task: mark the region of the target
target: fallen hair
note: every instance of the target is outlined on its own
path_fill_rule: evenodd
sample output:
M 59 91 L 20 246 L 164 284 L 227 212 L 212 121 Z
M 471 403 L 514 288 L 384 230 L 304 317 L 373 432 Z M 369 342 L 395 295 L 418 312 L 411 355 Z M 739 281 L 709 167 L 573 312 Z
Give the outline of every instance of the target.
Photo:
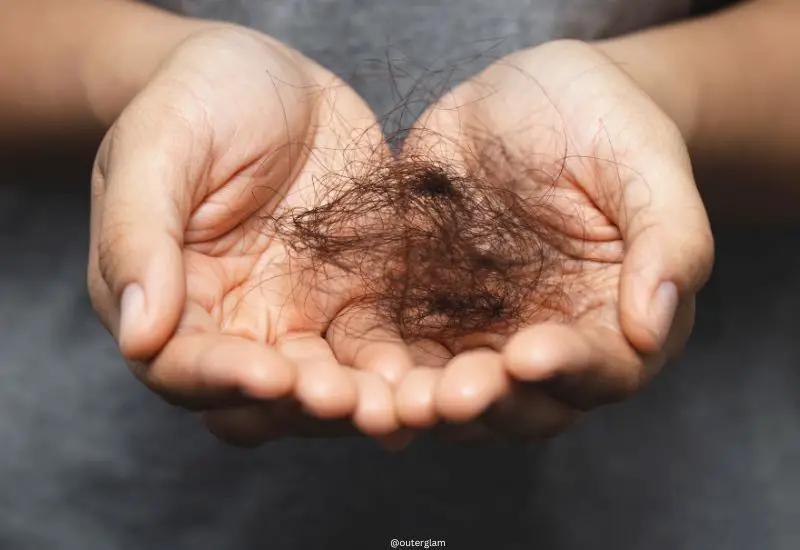
M 313 207 L 291 209 L 271 221 L 271 229 L 308 268 L 318 272 L 331 271 L 357 278 L 361 291 L 355 306 L 369 309 L 378 323 L 394 327 L 405 341 L 427 339 L 444 342 L 478 333 L 508 333 L 533 320 L 569 309 L 564 307 L 563 256 L 557 243 L 562 238 L 550 222 L 553 213 L 545 192 L 526 198 L 516 190 L 515 182 L 503 183 L 484 169 L 464 169 L 419 155 L 385 159 L 357 175 L 330 174 L 324 182 L 318 182 L 322 199 Z
M 315 182 L 315 206 L 287 209 L 268 220 L 268 231 L 282 241 L 301 266 L 325 278 L 341 276 L 355 280 L 360 291 L 347 307 L 366 308 L 376 324 L 392 328 L 406 341 L 429 339 L 443 343 L 480 333 L 507 335 L 526 324 L 556 317 L 563 321 L 573 310 L 568 298 L 574 294 L 576 262 L 564 251 L 574 250 L 575 242 L 558 229 L 566 214 L 551 204 L 556 183 L 563 177 L 567 155 L 509 154 L 500 136 L 480 135 L 481 150 L 460 150 L 461 156 L 470 162 L 450 162 L 423 152 L 397 154 L 407 129 L 391 133 L 379 147 L 388 145 L 396 155 L 371 154 L 368 161 L 326 174 Z M 393 112 L 400 120 L 390 126 L 404 128 L 403 117 L 418 118 L 409 109 L 412 97 L 397 97 L 400 107 Z M 429 95 L 432 101 L 449 87 L 448 75 Z M 413 89 L 422 89 L 419 81 Z

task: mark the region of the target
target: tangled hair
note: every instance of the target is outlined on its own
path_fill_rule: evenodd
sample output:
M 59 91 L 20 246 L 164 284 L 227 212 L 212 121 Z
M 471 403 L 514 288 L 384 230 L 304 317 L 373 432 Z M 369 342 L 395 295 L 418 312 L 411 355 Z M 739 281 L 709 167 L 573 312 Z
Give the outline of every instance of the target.
M 309 268 L 321 272 L 331 269 L 357 279 L 361 290 L 357 306 L 371 308 L 377 321 L 395 326 L 404 340 L 428 339 L 446 341 L 476 333 L 507 333 L 537 317 L 566 309 L 558 304 L 566 298 L 562 282 L 563 258 L 557 245 L 561 236 L 548 221 L 553 211 L 545 196 L 526 199 L 510 185 L 491 180 L 484 170 L 459 171 L 451 165 L 420 156 L 386 160 L 355 177 L 330 174 L 322 186 L 321 199 L 315 207 L 291 209 L 272 221 L 272 229 Z
M 531 155 L 511 154 L 503 147 L 504 140 L 482 135 L 475 142 L 483 143 L 481 151 L 459 151 L 469 162 L 451 163 L 423 152 L 396 155 L 374 154 L 355 168 L 327 174 L 315 182 L 314 206 L 287 209 L 269 219 L 269 232 L 285 243 L 298 264 L 326 280 L 339 275 L 354 281 L 360 291 L 347 305 L 367 308 L 377 324 L 394 327 L 405 341 L 427 339 L 444 342 L 479 333 L 508 335 L 522 325 L 548 318 L 569 316 L 576 278 L 575 245 L 582 240 L 563 232 L 565 212 L 553 205 L 555 183 L 570 176 L 565 173 L 566 151 L 561 151 L 534 166 L 519 166 L 519 162 L 534 163 L 538 151 Z M 408 130 L 394 133 L 380 147 L 407 136 Z M 407 108 L 412 101 L 407 97 L 400 100 Z M 401 107 L 400 118 L 409 113 Z

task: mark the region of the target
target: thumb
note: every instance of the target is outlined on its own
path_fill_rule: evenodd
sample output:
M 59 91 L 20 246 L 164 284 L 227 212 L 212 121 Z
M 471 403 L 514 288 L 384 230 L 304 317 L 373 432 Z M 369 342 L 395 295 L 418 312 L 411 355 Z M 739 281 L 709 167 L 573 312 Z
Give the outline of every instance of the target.
M 90 287 L 101 316 L 117 339 L 125 359 L 143 362 L 156 354 L 167 342 L 177 327 L 185 303 L 186 287 L 183 259 L 183 234 L 192 206 L 192 170 L 187 165 L 191 158 L 207 158 L 194 147 L 190 130 L 183 125 L 170 125 L 168 118 L 149 115 L 150 124 L 140 121 L 135 125 L 120 123 L 109 135 L 104 146 L 105 151 L 96 171 L 93 211 L 92 250 L 94 261 L 90 261 Z
M 656 168 L 650 172 L 659 176 L 630 184 L 623 192 L 622 200 L 623 220 L 620 226 L 626 246 L 620 281 L 620 320 L 623 331 L 629 340 L 642 354 L 653 354 L 661 352 L 670 332 L 679 303 L 697 293 L 711 276 L 714 254 L 714 243 L 707 215 L 689 168 L 673 161 L 650 163 Z

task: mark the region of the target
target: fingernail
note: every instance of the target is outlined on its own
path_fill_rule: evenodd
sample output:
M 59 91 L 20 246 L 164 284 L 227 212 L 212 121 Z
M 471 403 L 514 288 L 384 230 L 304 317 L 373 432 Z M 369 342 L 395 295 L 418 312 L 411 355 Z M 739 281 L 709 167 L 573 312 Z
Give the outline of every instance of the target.
M 139 284 L 129 284 L 122 293 L 121 302 L 120 335 L 121 340 L 125 334 L 129 334 L 145 315 L 145 297 L 143 289 Z
M 650 313 L 652 325 L 659 343 L 659 348 L 664 345 L 668 336 L 673 322 L 679 299 L 678 290 L 675 284 L 671 282 L 663 282 L 658 287 L 653 296 L 650 307 Z

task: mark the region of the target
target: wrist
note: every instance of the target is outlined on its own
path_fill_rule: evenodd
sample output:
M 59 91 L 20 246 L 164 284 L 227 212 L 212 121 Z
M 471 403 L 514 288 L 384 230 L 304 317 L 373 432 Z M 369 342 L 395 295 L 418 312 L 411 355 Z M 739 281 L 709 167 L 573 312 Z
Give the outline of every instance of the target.
M 669 47 L 672 37 L 663 35 L 670 31 L 666 28 L 663 33 L 659 31 L 646 32 L 603 41 L 591 44 L 598 50 L 615 63 L 648 95 L 675 124 L 681 133 L 685 142 L 691 147 L 696 133 L 699 98 L 699 86 L 690 69 L 690 63 L 676 55 L 674 49 Z
M 88 109 L 96 122 L 105 127 L 110 125 L 139 91 L 145 87 L 163 62 L 177 46 L 191 35 L 222 23 L 187 18 L 134 2 L 121 2 L 104 14 L 104 20 L 94 25 L 97 30 L 90 38 L 81 65 L 81 76 Z

